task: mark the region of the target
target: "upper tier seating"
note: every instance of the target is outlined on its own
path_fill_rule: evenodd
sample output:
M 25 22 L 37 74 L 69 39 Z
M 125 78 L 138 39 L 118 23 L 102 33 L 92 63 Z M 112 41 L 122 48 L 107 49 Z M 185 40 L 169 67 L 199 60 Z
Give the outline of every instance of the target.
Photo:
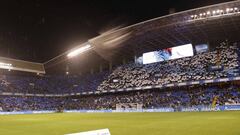
M 238 71 L 239 64 L 238 59 L 238 55 L 237 51 L 238 49 L 236 45 L 227 47 L 223 46 L 218 47 L 215 51 L 204 53 L 198 54 L 192 57 L 187 57 L 179 59 L 172 60 L 150 64 L 145 65 L 139 64 L 130 64 L 121 66 L 115 69 L 108 77 L 98 88 L 99 91 L 115 89 L 128 88 L 145 86 L 160 85 L 162 86 L 166 84 L 174 83 L 178 83 L 190 81 L 211 79 L 215 79 L 223 77 L 235 76 L 231 73 L 236 70 Z M 219 70 L 211 71 L 209 66 L 217 66 L 219 65 L 224 67 L 224 69 L 220 71 Z

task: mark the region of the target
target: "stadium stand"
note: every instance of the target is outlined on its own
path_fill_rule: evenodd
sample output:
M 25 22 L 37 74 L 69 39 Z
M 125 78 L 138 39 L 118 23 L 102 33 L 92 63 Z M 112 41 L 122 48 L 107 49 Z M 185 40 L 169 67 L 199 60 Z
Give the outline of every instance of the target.
M 196 56 L 162 62 L 144 65 L 140 64 L 132 64 L 124 65 L 119 67 L 111 73 L 107 80 L 104 81 L 98 88 L 99 91 L 112 89 L 116 89 L 136 87 L 158 85 L 164 85 L 172 83 L 178 83 L 190 81 L 200 80 L 215 79 L 223 77 L 234 76 L 233 72 L 238 71 L 238 50 L 237 45 L 227 47 L 222 45 L 218 47 L 217 46 L 216 50 L 210 52 L 194 55 Z M 220 66 L 225 68 L 222 70 L 210 70 L 211 66 Z
M 59 106 L 62 100 L 57 99 L 59 98 L 55 98 L 37 97 L 28 97 L 20 96 L 22 97 L 16 96 L 3 96 L 5 97 L 0 97 L 0 104 L 2 108 L 2 111 L 10 112 L 17 111 L 26 111 L 43 110 L 56 110 Z
M 172 83 L 178 83 L 191 81 L 202 80 L 217 79 L 225 77 L 233 77 L 238 75 L 239 71 L 239 50 L 236 43 L 235 45 L 229 46 L 220 46 L 213 51 L 205 53 L 198 54 L 192 57 L 189 57 L 173 60 L 150 64 L 145 65 L 132 63 L 118 67 L 109 75 L 109 72 L 96 73 L 96 74 L 84 76 L 69 75 L 55 76 L 42 76 L 4 75 L 0 75 L 1 81 L 0 87 L 0 92 L 26 93 L 37 94 L 48 94 L 53 93 L 57 94 L 72 93 L 94 91 L 100 91 L 116 89 L 159 85 L 163 86 Z M 213 66 L 225 67 L 221 70 L 214 70 L 210 68 Z
M 179 83 L 187 81 L 214 79 L 237 76 L 239 72 L 239 45 L 235 43 L 234 45 L 228 46 L 219 45 L 214 51 L 198 54 L 192 57 L 189 57 L 152 64 L 143 65 L 135 64 L 129 64 L 118 67 L 109 75 L 109 72 L 104 72 L 86 76 L 72 76 L 68 75 L 62 76 L 44 76 L 0 75 L 1 80 L 0 87 L 0 92 L 25 93 L 30 93 L 34 94 L 45 93 L 43 94 L 56 93 L 61 94 L 96 90 L 100 91 L 107 90 L 125 88 L 146 86 L 159 85 L 164 85 L 170 83 Z M 171 108 L 175 110 L 178 110 L 185 107 L 192 107 L 205 106 L 209 107 L 214 106 L 218 106 L 228 104 L 240 104 L 240 91 L 237 84 L 233 84 L 230 82 L 217 85 L 210 84 L 206 85 L 176 87 L 163 89 L 156 89 L 125 92 L 89 95 L 77 97 L 72 96 L 66 97 L 51 97 L 29 96 L 0 96 L 0 111 L 18 111 L 41 110 L 56 110 L 59 108 L 63 108 L 67 110 L 91 110 L 116 109 L 116 104 L 123 103 L 137 103 L 142 104 L 144 109 L 163 108 Z M 225 67 L 220 70 L 211 69 L 212 66 Z M 118 80 L 117 82 L 113 82 L 114 78 Z
M 13 75 L 0 75 L 1 81 L 1 86 L 0 90 L 3 92 L 24 93 L 31 93 L 36 94 L 47 93 L 45 94 L 54 93 L 62 94 L 65 93 L 77 92 L 86 91 L 91 91 L 96 90 L 98 85 L 103 81 L 108 74 L 108 72 L 103 72 L 98 74 L 83 76 L 79 76 L 75 75 L 71 76 L 64 76 L 66 75 L 60 76 L 33 76 Z
M 115 109 L 117 103 L 136 103 L 143 104 L 143 109 L 164 108 L 172 108 L 178 110 L 185 107 L 189 107 L 204 106 L 211 107 L 213 101 L 215 97 L 218 97 L 215 105 L 236 104 L 240 104 L 240 90 L 238 85 L 233 85 L 228 83 L 226 84 L 217 85 L 199 86 L 190 88 L 186 87 L 177 88 L 169 89 L 163 91 L 158 89 L 153 90 L 141 91 L 130 92 L 112 93 L 100 95 L 95 95 L 76 97 L 65 97 L 67 98 L 59 97 L 36 97 L 14 96 L 0 96 L 0 104 L 2 108 L 2 111 L 18 111 L 41 110 L 57 110 L 60 106 L 67 110 L 92 110 Z
M 74 99 L 69 99 L 65 106 L 70 107 L 66 109 L 116 109 L 116 104 L 121 103 L 138 103 L 143 104 L 143 107 L 148 109 L 159 108 L 173 108 L 177 109 L 178 107 L 182 107 L 203 106 L 201 105 L 209 106 L 211 105 L 214 97 L 218 96 L 217 105 L 223 105 L 229 102 L 238 104 L 240 101 L 240 95 L 239 90 L 234 86 L 227 86 L 223 87 L 213 86 L 203 88 L 201 87 L 189 89 L 185 88 L 179 88 L 171 89 L 168 91 L 153 90 L 134 92 L 127 93 L 109 94 L 102 96 L 94 96 L 90 97 L 84 98 L 79 98 L 78 100 Z

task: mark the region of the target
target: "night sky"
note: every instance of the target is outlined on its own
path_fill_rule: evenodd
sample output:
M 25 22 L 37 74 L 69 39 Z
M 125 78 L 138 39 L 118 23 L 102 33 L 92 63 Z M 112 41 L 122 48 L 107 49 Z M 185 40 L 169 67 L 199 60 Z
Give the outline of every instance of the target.
M 155 1 L 147 0 L 71 0 L 0 0 L 0 56 L 2 56 L 38 62 L 44 62 L 62 53 L 83 42 L 85 42 L 90 38 L 92 38 L 109 29 L 119 26 L 125 26 L 143 21 L 168 14 L 169 8 L 175 8 L 177 12 L 180 11 L 203 6 L 229 1 L 231 0 L 157 0 Z

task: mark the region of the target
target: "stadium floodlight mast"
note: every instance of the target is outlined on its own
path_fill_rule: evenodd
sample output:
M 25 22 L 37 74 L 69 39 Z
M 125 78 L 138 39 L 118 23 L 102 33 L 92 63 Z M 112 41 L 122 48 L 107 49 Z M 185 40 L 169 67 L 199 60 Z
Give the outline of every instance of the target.
M 71 58 L 76 56 L 82 53 L 91 49 L 93 47 L 89 44 L 86 45 L 81 47 L 74 50 L 67 54 L 67 57 Z

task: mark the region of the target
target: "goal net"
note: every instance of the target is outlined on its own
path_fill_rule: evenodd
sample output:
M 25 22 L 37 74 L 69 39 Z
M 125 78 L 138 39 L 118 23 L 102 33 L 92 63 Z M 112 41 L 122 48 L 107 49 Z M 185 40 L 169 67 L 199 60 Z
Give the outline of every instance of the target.
M 116 104 L 116 110 L 119 111 L 139 111 L 143 109 L 143 104 L 135 103 L 118 103 L 120 104 Z

